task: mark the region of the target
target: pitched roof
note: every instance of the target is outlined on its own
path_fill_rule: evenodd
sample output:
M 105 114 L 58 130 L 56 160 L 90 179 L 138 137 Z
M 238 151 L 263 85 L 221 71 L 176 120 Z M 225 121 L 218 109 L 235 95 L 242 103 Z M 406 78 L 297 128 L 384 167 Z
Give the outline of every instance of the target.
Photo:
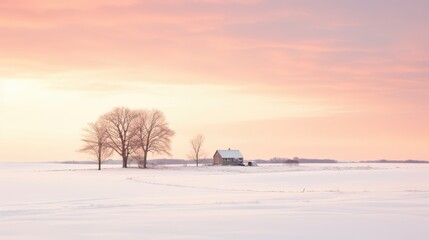
M 243 158 L 243 157 L 240 151 L 238 150 L 218 150 L 215 152 L 218 152 L 222 158 L 232 158 L 236 159 Z

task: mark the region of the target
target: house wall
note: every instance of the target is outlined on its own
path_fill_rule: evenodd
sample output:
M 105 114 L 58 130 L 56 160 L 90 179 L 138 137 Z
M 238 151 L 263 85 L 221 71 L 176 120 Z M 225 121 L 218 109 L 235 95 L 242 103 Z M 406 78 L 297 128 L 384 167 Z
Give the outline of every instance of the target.
M 219 153 L 217 152 L 216 152 L 213 158 L 213 165 L 222 165 L 223 161 L 223 160 Z
M 222 165 L 238 165 L 243 164 L 243 160 L 242 158 L 238 159 L 228 158 L 224 158 L 226 159 L 222 159 Z

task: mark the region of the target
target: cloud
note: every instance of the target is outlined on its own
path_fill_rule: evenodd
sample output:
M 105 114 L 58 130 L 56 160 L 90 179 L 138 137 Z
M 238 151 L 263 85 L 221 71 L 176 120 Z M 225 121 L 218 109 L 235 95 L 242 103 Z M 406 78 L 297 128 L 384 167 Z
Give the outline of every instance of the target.
M 399 2 L 393 2 L 388 10 L 384 6 L 385 2 L 348 2 L 330 1 L 322 3 L 318 1 L 301 2 L 293 1 L 173 1 L 82 1 L 64 2 L 43 0 L 45 1 L 1 1 L 0 47 L 2 52 L 0 74 L 4 78 L 35 78 L 56 81 L 55 87 L 91 89 L 97 90 L 110 88 L 125 89 L 117 86 L 139 81 L 181 84 L 206 84 L 259 85 L 273 85 L 267 88 L 267 95 L 281 89 L 288 94 L 299 92 L 308 97 L 313 96 L 329 99 L 335 96 L 353 101 L 361 97 L 371 97 L 387 94 L 394 91 L 407 93 L 421 91 L 426 88 L 429 65 L 427 44 L 429 36 L 425 23 L 429 20 L 422 10 L 427 3 L 404 4 Z M 99 82 L 93 85 L 68 83 L 64 81 Z M 404 17 L 410 13 L 414 18 Z

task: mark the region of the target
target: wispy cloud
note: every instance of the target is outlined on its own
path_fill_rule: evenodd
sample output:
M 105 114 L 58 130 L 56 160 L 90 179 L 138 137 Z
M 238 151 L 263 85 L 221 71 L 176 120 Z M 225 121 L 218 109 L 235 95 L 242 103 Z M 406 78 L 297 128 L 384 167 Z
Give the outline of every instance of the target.
M 405 3 L 389 2 L 390 8 L 385 8 L 385 1 L 373 2 L 346 2 L 330 1 L 322 3 L 318 1 L 225 1 L 221 0 L 151 1 L 84 1 L 62 2 L 45 0 L 39 1 L 23 1 L 1 1 L 0 42 L 2 53 L 0 75 L 12 78 L 42 78 L 48 81 L 58 81 L 52 85 L 57 87 L 91 89 L 97 90 L 111 88 L 120 89 L 124 82 L 140 81 L 185 84 L 191 83 L 273 85 L 273 93 L 278 86 L 288 92 L 299 91 L 304 95 L 326 97 L 347 95 L 353 101 L 360 97 L 380 96 L 389 92 L 420 92 L 427 87 L 429 63 L 428 48 L 429 34 L 424 23 L 429 20 L 424 11 L 428 3 L 420 2 Z

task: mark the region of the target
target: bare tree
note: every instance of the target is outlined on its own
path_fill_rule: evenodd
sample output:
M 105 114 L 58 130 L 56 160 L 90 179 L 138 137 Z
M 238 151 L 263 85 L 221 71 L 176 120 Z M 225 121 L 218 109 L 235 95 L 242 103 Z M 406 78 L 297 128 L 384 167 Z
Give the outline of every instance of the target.
M 104 160 L 108 157 L 112 155 L 113 151 L 108 144 L 108 135 L 105 127 L 101 121 L 98 121 L 94 123 L 89 123 L 87 128 L 84 129 L 85 134 L 82 140 L 84 142 L 83 147 L 78 151 L 90 154 L 95 155 L 98 163 L 98 170 L 101 170 L 101 165 Z
M 110 148 L 111 148 L 122 157 L 123 163 L 123 168 L 127 168 L 128 159 L 129 155 L 133 153 L 135 149 L 133 147 L 132 140 L 135 136 L 136 132 L 133 128 L 133 124 L 137 117 L 136 112 L 125 107 L 115 108 L 101 117 L 101 118 L 104 123 L 105 127 L 108 137 L 108 144 Z
M 170 138 L 174 136 L 175 132 L 169 128 L 164 115 L 161 111 L 155 109 L 150 111 L 146 110 L 141 110 L 137 111 L 137 119 L 135 122 L 135 130 L 136 134 L 134 143 L 140 149 L 137 151 L 141 151 L 143 156 L 143 168 L 147 168 L 147 158 L 149 152 L 160 154 L 165 154 L 169 155 L 170 153 L 171 145 L 170 147 L 171 142 Z
M 192 147 L 191 152 L 189 156 L 191 159 L 196 161 L 197 168 L 199 165 L 199 161 L 204 155 L 205 154 L 202 149 L 202 146 L 204 142 L 204 136 L 200 134 L 200 135 L 195 136 L 190 142 Z

